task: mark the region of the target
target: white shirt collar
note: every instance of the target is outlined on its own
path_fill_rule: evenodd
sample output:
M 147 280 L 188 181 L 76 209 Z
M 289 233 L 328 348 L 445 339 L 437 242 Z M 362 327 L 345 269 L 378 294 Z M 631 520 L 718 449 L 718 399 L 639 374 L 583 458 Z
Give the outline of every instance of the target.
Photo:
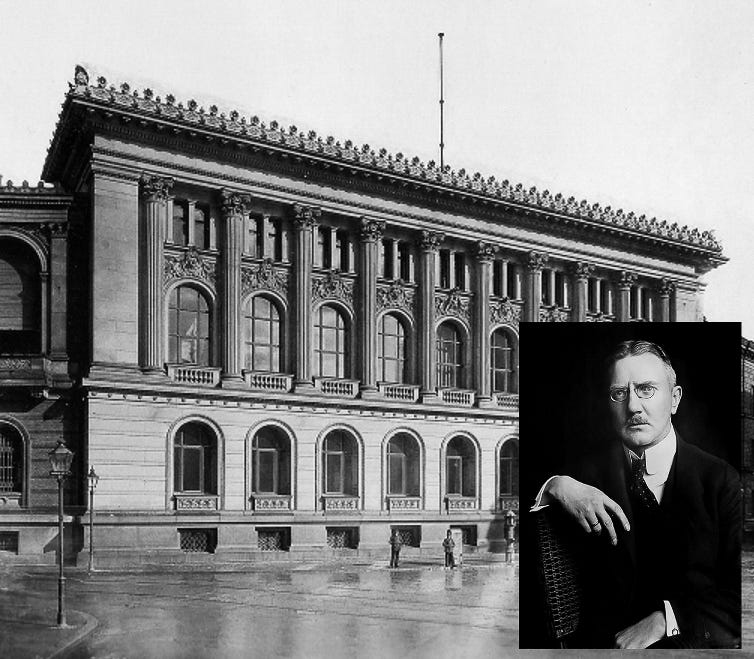
M 669 433 L 658 443 L 644 451 L 646 458 L 646 471 L 647 475 L 657 475 L 663 482 L 667 479 L 677 448 L 677 436 L 671 423 Z M 630 449 L 624 445 L 624 450 L 630 465 L 632 457 L 638 459 L 639 457 Z

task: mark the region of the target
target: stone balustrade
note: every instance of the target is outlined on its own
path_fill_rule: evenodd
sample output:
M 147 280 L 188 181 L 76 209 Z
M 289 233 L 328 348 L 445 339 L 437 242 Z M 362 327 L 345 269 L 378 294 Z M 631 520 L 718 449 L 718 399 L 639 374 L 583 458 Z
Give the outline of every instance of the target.
M 421 510 L 421 497 L 413 497 L 400 495 L 390 496 L 390 494 L 387 498 L 388 507 L 391 512 L 399 512 L 403 511 L 412 512 Z
M 168 364 L 166 368 L 168 377 L 176 383 L 207 387 L 216 387 L 220 382 L 220 377 L 221 369 L 218 367 Z
M 420 386 L 417 385 L 389 383 L 379 382 L 378 389 L 382 396 L 388 399 L 414 403 L 419 400 Z
M 519 407 L 519 396 L 517 393 L 497 392 L 493 394 L 494 398 L 495 406 L 506 411 L 518 411 Z
M 359 510 L 359 497 L 347 495 L 323 495 L 322 500 L 324 512 L 335 512 L 339 511 L 354 512 Z
M 218 510 L 218 497 L 215 495 L 193 494 L 174 494 L 176 511 L 214 511 Z
M 315 388 L 325 395 L 346 398 L 356 398 L 359 391 L 359 381 L 357 380 L 338 378 L 314 377 L 314 384 Z
M 291 510 L 291 495 L 267 494 L 252 494 L 250 498 L 254 512 L 278 512 Z
M 450 388 L 438 388 L 438 394 L 439 400 L 445 404 L 463 407 L 474 407 L 476 393 L 474 390 L 470 390 Z
M 471 510 L 478 510 L 478 502 L 476 497 L 469 497 L 458 495 L 448 495 L 446 498 L 446 506 L 448 512 L 465 512 Z
M 243 376 L 247 386 L 251 389 L 261 391 L 271 391 L 283 393 L 291 392 L 293 385 L 293 376 L 288 374 L 273 373 L 249 371 L 244 371 Z

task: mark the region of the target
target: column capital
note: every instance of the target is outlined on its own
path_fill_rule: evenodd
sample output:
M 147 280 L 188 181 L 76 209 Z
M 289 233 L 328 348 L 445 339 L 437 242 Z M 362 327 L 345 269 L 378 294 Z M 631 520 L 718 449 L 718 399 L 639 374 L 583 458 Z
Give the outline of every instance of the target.
M 46 225 L 50 233 L 50 238 L 65 238 L 68 233 L 69 226 L 67 222 L 53 222 Z
M 668 296 L 674 291 L 676 287 L 675 282 L 667 278 L 662 278 L 657 286 L 657 290 L 661 296 Z
M 223 217 L 231 217 L 245 214 L 251 202 L 251 197 L 247 194 L 237 192 L 223 188 L 220 192 L 222 211 Z
M 579 261 L 573 264 L 572 269 L 574 274 L 578 280 L 585 280 L 592 275 L 595 269 L 595 265 L 588 263 Z
M 542 270 L 549 260 L 549 256 L 547 254 L 535 251 L 529 251 L 529 259 L 527 263 L 527 268 L 532 272 L 537 272 Z
M 174 179 L 171 177 L 166 177 L 155 175 L 151 175 L 144 173 L 139 179 L 142 196 L 148 201 L 166 201 L 174 184 Z
M 385 222 L 365 217 L 360 217 L 360 236 L 362 241 L 369 242 L 380 240 L 383 236 L 386 224 Z
M 321 209 L 304 205 L 298 203 L 293 205 L 293 222 L 296 229 L 307 229 L 315 226 L 321 216 Z
M 482 241 L 478 241 L 476 249 L 476 257 L 479 262 L 483 263 L 492 261 L 499 250 L 498 246 Z
M 426 252 L 435 252 L 438 250 L 439 246 L 445 239 L 445 233 L 423 230 L 419 238 L 418 243 L 421 249 Z
M 619 288 L 626 289 L 630 288 L 637 280 L 638 276 L 636 273 L 628 271 L 623 270 L 620 274 L 619 284 Z

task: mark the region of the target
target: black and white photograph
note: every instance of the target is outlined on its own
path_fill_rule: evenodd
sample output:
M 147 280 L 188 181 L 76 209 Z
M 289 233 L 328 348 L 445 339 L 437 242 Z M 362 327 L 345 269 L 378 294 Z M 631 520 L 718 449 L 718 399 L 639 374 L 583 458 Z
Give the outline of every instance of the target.
M 538 347 L 522 354 L 528 365 L 521 385 L 532 394 L 521 407 L 522 430 L 537 439 L 521 450 L 521 493 L 531 508 L 521 518 L 521 646 L 584 648 L 736 648 L 741 646 L 741 569 L 742 511 L 740 474 L 740 325 L 736 323 L 664 324 L 527 325 L 524 345 Z
M 0 657 L 203 658 L 504 657 L 565 647 L 656 645 L 754 648 L 754 478 L 754 320 L 750 194 L 754 173 L 754 5 L 746 0 L 581 1 L 452 0 L 106 0 L 0 0 Z M 582 627 L 554 636 L 528 578 L 537 554 L 528 547 L 531 520 L 555 516 L 557 501 L 534 506 L 540 487 L 568 464 L 554 436 L 526 424 L 552 422 L 563 396 L 597 384 L 562 380 L 556 364 L 576 354 L 569 343 L 537 334 L 573 330 L 585 365 L 592 359 L 579 333 L 623 327 L 684 329 L 641 336 L 666 350 L 679 381 L 670 390 L 678 458 L 691 446 L 730 465 L 730 477 L 702 483 L 696 519 L 705 542 L 678 562 L 701 572 L 656 600 L 670 570 L 625 609 L 582 609 Z M 721 562 L 719 510 L 705 497 L 729 493 L 734 471 L 740 478 L 743 558 L 724 562 L 729 580 L 740 563 L 743 608 L 737 630 L 730 588 L 712 605 L 708 575 Z M 628 547 L 620 520 L 555 478 L 542 496 L 564 499 L 587 538 Z M 635 391 L 631 372 L 611 389 L 628 402 L 666 400 L 654 375 Z M 604 420 L 597 412 L 579 431 L 578 448 L 594 447 Z M 733 326 L 694 347 L 683 338 Z M 665 561 L 680 551 L 680 534 L 662 550 Z M 586 624 L 604 612 L 605 629 Z

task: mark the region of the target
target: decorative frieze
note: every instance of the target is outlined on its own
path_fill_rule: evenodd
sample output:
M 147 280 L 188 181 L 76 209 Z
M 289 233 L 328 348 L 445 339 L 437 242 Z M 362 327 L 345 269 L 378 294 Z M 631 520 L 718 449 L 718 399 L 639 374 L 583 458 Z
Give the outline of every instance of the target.
M 449 496 L 445 498 L 448 512 L 463 512 L 478 509 L 478 504 L 475 497 Z
M 402 280 L 398 280 L 389 285 L 378 285 L 376 294 L 377 298 L 377 312 L 379 313 L 388 309 L 397 309 L 413 315 L 415 296 L 414 288 L 407 286 Z
M 283 268 L 276 268 L 271 259 L 267 259 L 261 263 L 244 266 L 241 273 L 241 287 L 243 296 L 258 290 L 267 290 L 278 294 L 287 300 L 289 285 L 289 275 L 287 270 Z
M 520 305 L 512 303 L 507 297 L 502 299 L 491 302 L 490 309 L 490 321 L 491 325 L 508 324 L 517 327 L 521 321 L 522 309 Z
M 359 508 L 359 497 L 339 496 L 323 496 L 323 508 L 326 512 L 337 511 L 357 511 Z
M 215 265 L 213 261 L 203 256 L 195 248 L 190 246 L 188 250 L 179 255 L 166 254 L 164 264 L 164 276 L 163 280 L 166 285 L 172 281 L 177 279 L 188 278 L 196 279 L 209 284 L 214 288 L 216 281 Z
M 336 272 L 327 272 L 324 276 L 313 279 L 311 283 L 312 299 L 313 304 L 326 300 L 336 300 L 344 303 L 353 309 L 354 297 L 354 281 Z
M 549 307 L 547 308 L 540 308 L 539 319 L 540 317 L 540 322 L 570 322 L 570 311 L 555 307 Z
M 458 289 L 454 289 L 447 293 L 435 293 L 435 312 L 438 317 L 456 317 L 470 324 L 471 316 L 471 301 L 469 296 L 461 293 Z
M 198 495 L 189 495 L 175 494 L 175 505 L 177 511 L 215 511 L 218 507 L 218 499 L 216 496 Z
M 30 370 L 32 367 L 32 363 L 31 359 L 17 358 L 0 358 L 0 370 L 4 371 L 23 370 Z
M 250 498 L 254 512 L 270 512 L 291 511 L 291 499 L 290 495 L 260 494 L 253 494 Z
M 391 512 L 403 512 L 401 511 L 413 512 L 421 510 L 421 497 L 395 496 L 388 496 L 387 499 L 388 503 L 388 507 Z

